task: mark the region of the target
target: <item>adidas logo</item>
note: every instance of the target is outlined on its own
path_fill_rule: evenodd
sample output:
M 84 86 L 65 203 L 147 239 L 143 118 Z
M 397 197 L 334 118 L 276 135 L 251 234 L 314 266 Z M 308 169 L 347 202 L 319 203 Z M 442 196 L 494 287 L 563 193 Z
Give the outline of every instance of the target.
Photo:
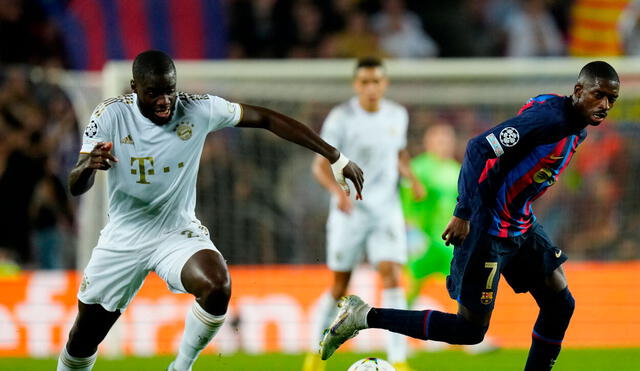
M 125 137 L 121 139 L 121 143 L 124 144 L 134 144 L 134 142 L 130 134 Z

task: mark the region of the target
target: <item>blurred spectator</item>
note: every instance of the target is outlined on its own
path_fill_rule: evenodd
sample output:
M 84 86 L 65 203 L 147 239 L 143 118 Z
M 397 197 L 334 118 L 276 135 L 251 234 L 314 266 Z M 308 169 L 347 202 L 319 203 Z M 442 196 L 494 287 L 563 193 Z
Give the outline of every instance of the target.
M 229 54 L 231 58 L 271 58 L 284 56 L 292 37 L 290 11 L 284 2 L 276 0 L 238 0 L 231 3 L 230 12 L 230 39 L 231 43 Z
M 421 17 L 426 33 L 435 41 L 439 48 L 439 56 L 444 57 L 459 57 L 470 56 L 474 48 L 473 41 L 473 36 L 469 30 L 469 21 L 467 13 L 464 11 L 466 0 L 449 0 L 445 1 L 435 0 L 414 0 L 409 3 L 410 7 Z
M 36 185 L 34 195 L 30 207 L 33 243 L 37 262 L 37 267 L 41 269 L 56 269 L 69 268 L 74 258 L 73 254 L 66 253 L 65 248 L 70 246 L 70 237 L 73 229 L 74 219 L 71 205 L 63 184 L 54 174 L 47 172 Z
M 64 49 L 61 36 L 57 28 L 42 10 L 38 0 L 1 0 L 0 5 L 0 40 L 0 63 L 10 64 L 15 63 L 26 63 L 54 67 L 64 67 Z
M 356 2 L 352 0 L 329 0 L 325 1 L 319 1 L 320 6 L 322 7 L 325 33 L 334 33 L 342 30 L 346 28 L 348 15 L 355 9 Z
M 293 42 L 288 53 L 289 58 L 314 58 L 318 57 L 319 46 L 324 36 L 322 26 L 322 14 L 317 6 L 310 0 L 297 1 L 294 5 L 293 12 L 294 27 L 295 31 L 293 32 L 294 38 Z
M 506 25 L 506 33 L 508 37 L 507 43 L 506 56 L 511 57 L 527 57 L 560 56 L 565 53 L 564 41 L 560 32 L 552 17 L 546 7 L 546 0 L 519 0 L 520 6 L 510 18 Z
M 372 25 L 373 29 L 380 37 L 380 43 L 383 50 L 392 57 L 401 58 L 432 57 L 437 55 L 438 51 L 438 47 L 432 39 L 423 31 L 422 24 L 418 16 L 406 9 L 404 0 L 383 0 L 383 10 L 372 17 Z
M 640 0 L 631 0 L 620 17 L 618 26 L 622 37 L 624 52 L 628 55 L 640 55 Z
M 469 20 L 468 27 L 470 36 L 473 40 L 468 55 L 476 57 L 486 56 L 487 57 L 493 57 L 502 56 L 506 47 L 506 41 L 507 37 L 502 22 L 503 17 L 508 13 L 508 10 L 498 5 L 503 5 L 502 0 L 468 0 L 465 5 L 465 10 Z
M 347 22 L 346 29 L 326 39 L 322 47 L 321 56 L 332 58 L 359 58 L 368 56 L 379 57 L 384 57 L 385 53 L 380 49 L 378 36 L 369 29 L 367 15 L 363 11 L 357 10 L 353 10 L 347 17 Z

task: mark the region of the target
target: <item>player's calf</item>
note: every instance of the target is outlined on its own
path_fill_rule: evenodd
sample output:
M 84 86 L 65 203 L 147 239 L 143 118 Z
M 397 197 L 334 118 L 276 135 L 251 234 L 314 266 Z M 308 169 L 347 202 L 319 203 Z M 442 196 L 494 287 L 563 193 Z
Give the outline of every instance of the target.
M 175 361 L 170 365 L 169 370 L 182 371 L 190 371 L 192 366 L 200 353 L 204 349 L 217 333 L 224 323 L 225 319 L 225 315 L 214 315 L 209 313 L 201 307 L 198 302 L 194 302 L 187 314 L 185 321 L 185 327 L 183 337 L 181 341 L 178 354 Z
M 567 287 L 561 291 L 557 293 L 549 295 L 541 295 L 532 292 L 540 308 L 539 314 L 532 333 L 532 343 L 525 368 L 525 371 L 551 370 L 560 352 L 563 338 L 575 308 L 575 301 Z
M 476 324 L 457 314 L 445 313 L 433 310 L 417 311 L 374 308 L 368 313 L 367 320 L 368 328 L 381 328 L 398 333 L 424 340 L 442 341 L 451 344 L 463 344 L 463 345 L 480 343 L 483 339 L 488 327 Z

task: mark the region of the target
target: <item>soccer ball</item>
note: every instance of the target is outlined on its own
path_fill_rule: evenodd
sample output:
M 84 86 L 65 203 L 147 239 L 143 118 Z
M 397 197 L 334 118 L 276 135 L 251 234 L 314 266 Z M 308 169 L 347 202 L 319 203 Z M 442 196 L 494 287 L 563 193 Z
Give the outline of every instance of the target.
M 368 357 L 370 358 L 365 358 L 357 361 L 349 367 L 348 371 L 395 371 L 395 368 L 391 364 L 386 361 L 382 359 L 378 358 Z

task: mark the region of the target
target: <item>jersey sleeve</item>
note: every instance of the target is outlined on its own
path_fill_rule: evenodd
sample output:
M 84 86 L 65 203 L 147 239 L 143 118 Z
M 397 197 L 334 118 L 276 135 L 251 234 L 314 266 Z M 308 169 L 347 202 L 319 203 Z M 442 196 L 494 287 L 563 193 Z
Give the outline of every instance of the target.
M 230 102 L 222 98 L 215 96 L 210 96 L 209 119 L 209 132 L 216 131 L 228 127 L 236 126 L 242 119 L 242 106 L 237 103 Z
M 529 150 L 539 145 L 557 141 L 567 134 L 563 130 L 564 125 L 554 116 L 537 111 L 524 111 L 523 113 L 502 123 L 472 139 L 468 142 L 458 181 L 458 202 L 454 211 L 454 215 L 465 220 L 469 220 L 473 210 L 471 210 L 474 200 L 482 200 L 479 186 L 480 178 L 488 162 L 493 159 L 508 157 L 518 151 Z
M 320 134 L 321 138 L 328 143 L 337 148 L 342 148 L 342 133 L 340 121 L 342 116 L 338 110 L 334 108 L 329 114 L 326 118 L 323 124 Z
M 79 153 L 87 154 L 91 152 L 97 143 L 113 141 L 111 130 L 113 117 L 115 116 L 110 105 L 104 102 L 97 106 L 92 115 L 89 122 L 84 131 L 82 138 L 82 145 Z

